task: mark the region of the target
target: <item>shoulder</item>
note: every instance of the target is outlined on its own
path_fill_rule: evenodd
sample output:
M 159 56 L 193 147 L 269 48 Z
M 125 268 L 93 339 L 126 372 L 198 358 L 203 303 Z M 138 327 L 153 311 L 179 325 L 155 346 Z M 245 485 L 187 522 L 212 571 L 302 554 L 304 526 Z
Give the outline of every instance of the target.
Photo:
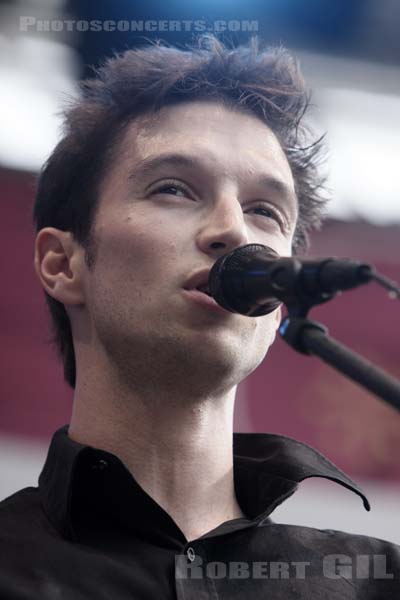
M 284 539 L 287 545 L 294 548 L 300 545 L 322 556 L 331 555 L 340 555 L 353 557 L 363 555 L 368 555 L 373 560 L 380 562 L 381 559 L 373 558 L 384 555 L 390 563 L 398 572 L 400 578 L 400 545 L 386 540 L 365 535 L 330 529 L 320 529 L 297 525 L 271 523 L 267 526 L 272 534 L 277 539 Z
M 25 516 L 27 510 L 38 505 L 39 501 L 38 487 L 27 487 L 20 490 L 0 501 L 0 521 L 2 524 L 8 519 L 13 519 L 14 516 L 18 517 Z
M 29 538 L 39 537 L 50 533 L 54 530 L 43 509 L 39 491 L 37 487 L 28 487 L 20 490 L 11 495 L 0 502 L 0 547 L 4 548 L 4 544 L 13 546 L 22 544 Z
M 56 573 L 64 574 L 66 561 L 74 566 L 73 546 L 63 539 L 48 517 L 43 507 L 39 488 L 29 487 L 20 490 L 0 502 L 0 598 L 22 598 L 21 590 L 31 589 L 34 581 L 36 585 L 43 576 L 46 580 L 47 574 Z M 48 596 L 38 594 L 32 592 L 32 598 Z
M 0 501 L 0 519 L 4 519 L 4 518 L 13 514 L 14 512 L 19 513 L 25 509 L 29 506 L 35 504 L 35 502 L 38 498 L 38 487 L 27 487 L 17 491 L 11 495 Z
M 385 561 L 396 569 L 398 578 L 400 575 L 400 546 L 395 543 L 383 539 L 361 534 L 357 534 L 338 530 L 327 529 L 325 530 L 317 530 L 312 539 L 321 544 L 321 551 L 325 546 L 331 554 L 355 556 L 368 556 L 372 562 L 377 564 Z

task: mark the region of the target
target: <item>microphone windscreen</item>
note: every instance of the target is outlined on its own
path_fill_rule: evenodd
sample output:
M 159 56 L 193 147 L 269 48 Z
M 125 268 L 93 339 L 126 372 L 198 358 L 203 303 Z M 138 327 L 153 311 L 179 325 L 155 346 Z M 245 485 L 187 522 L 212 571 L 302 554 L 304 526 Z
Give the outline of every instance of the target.
M 263 299 L 262 305 L 258 302 L 251 288 L 258 277 L 258 272 L 262 278 L 262 272 L 268 260 L 275 261 L 281 257 L 272 249 L 260 244 L 250 244 L 240 247 L 219 258 L 213 266 L 209 276 L 209 289 L 216 302 L 229 311 L 253 317 L 262 316 L 270 313 L 280 306 L 281 302 L 275 298 Z

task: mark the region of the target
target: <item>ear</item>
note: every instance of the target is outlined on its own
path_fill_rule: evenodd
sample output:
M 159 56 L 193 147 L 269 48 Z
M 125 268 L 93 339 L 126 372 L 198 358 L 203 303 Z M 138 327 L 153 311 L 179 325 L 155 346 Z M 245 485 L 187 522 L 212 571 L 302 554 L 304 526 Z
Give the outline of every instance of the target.
M 83 305 L 85 300 L 84 296 L 83 281 L 84 259 L 84 249 L 75 241 L 71 232 L 67 232 L 51 227 L 46 227 L 39 231 L 35 239 L 34 268 L 46 292 L 55 299 L 66 305 Z
M 281 305 L 276 309 L 275 313 L 276 325 L 276 330 L 278 329 L 281 323 L 282 319 L 282 307 Z

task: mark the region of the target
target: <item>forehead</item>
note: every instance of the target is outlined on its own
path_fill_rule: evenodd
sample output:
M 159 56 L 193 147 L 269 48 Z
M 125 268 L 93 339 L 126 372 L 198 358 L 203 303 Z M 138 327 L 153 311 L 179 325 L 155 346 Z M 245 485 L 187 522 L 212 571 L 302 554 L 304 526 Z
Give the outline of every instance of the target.
M 228 108 L 218 101 L 195 100 L 164 107 L 154 114 L 141 116 L 127 127 L 120 146 L 123 159 L 132 165 L 132 161 L 142 160 L 169 152 L 196 155 L 213 170 L 217 170 L 221 173 L 227 172 L 249 174 L 262 172 L 266 170 L 286 181 L 290 188 L 294 187 L 292 174 L 284 152 L 276 136 L 270 128 L 253 114 Z

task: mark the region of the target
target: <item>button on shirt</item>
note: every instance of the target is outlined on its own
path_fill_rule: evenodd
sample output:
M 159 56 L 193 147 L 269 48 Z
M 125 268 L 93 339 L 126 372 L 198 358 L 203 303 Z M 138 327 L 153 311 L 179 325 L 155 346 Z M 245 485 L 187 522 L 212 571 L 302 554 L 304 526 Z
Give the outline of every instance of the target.
M 288 437 L 270 434 L 233 434 L 235 494 L 245 517 L 227 521 L 197 539 L 188 541 L 168 513 L 143 490 L 121 461 L 111 453 L 78 443 L 69 438 L 67 424 L 54 434 L 38 486 L 24 488 L 0 503 L 0 600 L 226 600 L 261 599 L 398 600 L 400 596 L 400 548 L 394 544 L 366 536 L 300 526 L 274 523 L 270 516 L 274 508 L 294 493 L 300 481 L 313 476 L 327 478 L 351 490 L 360 496 L 365 508 L 369 510 L 368 501 L 357 485 L 320 453 L 308 446 Z

